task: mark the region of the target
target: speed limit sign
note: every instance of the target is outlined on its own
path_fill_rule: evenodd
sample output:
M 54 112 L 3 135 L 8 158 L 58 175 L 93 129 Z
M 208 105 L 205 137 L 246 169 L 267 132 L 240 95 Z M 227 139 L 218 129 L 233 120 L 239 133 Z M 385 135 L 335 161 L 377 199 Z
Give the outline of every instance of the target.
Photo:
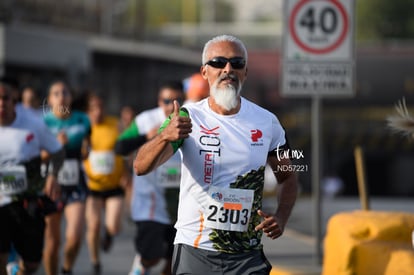
M 312 94 L 316 93 L 333 95 L 353 93 L 354 33 L 354 0 L 285 0 L 285 11 L 283 49 L 283 81 L 282 94 Z
M 287 13 L 290 17 L 286 20 L 287 26 L 287 32 L 286 48 L 288 58 L 324 59 L 339 58 L 345 59 L 350 58 L 353 50 L 351 43 L 353 34 L 352 17 L 353 14 L 352 9 L 353 5 L 351 0 L 292 0 L 287 2 Z

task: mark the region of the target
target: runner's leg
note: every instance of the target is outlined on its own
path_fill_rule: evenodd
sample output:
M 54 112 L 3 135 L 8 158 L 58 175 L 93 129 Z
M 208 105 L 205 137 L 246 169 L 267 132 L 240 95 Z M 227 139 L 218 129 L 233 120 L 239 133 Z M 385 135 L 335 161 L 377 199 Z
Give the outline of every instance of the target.
M 100 246 L 99 248 L 101 217 L 101 212 L 103 208 L 104 203 L 103 199 L 98 197 L 92 196 L 88 196 L 86 202 L 86 215 L 87 231 L 86 236 L 87 242 L 91 263 L 94 265 L 100 263 L 99 256 L 99 252 Z
M 106 199 L 105 206 L 105 225 L 107 232 L 113 236 L 117 235 L 120 231 L 122 226 L 121 222 L 124 199 L 123 196 L 111 196 Z
M 43 262 L 46 275 L 55 275 L 58 273 L 59 259 L 59 251 L 61 239 L 61 227 L 60 229 L 62 212 L 59 212 L 48 215 L 45 219 L 46 223 L 45 234 L 45 243 L 43 253 Z
M 66 225 L 65 240 L 63 267 L 66 270 L 71 270 L 74 264 L 82 243 L 83 232 L 85 224 L 85 202 L 77 201 L 66 205 L 65 210 Z
M 23 261 L 21 258 L 19 261 L 19 267 L 18 272 L 17 274 L 19 275 L 35 274 L 35 273 L 38 269 L 40 265 L 40 262 L 35 262 Z

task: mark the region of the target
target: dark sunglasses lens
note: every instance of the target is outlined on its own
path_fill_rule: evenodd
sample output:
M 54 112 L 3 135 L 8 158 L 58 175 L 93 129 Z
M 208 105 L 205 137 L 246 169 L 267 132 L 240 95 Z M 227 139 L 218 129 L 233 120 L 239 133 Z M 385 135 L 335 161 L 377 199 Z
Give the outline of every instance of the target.
M 231 66 L 235 69 L 240 69 L 244 68 L 245 64 L 245 63 L 244 59 L 240 58 L 232 58 L 234 59 L 230 59 Z
M 163 99 L 163 104 L 168 105 L 172 103 L 174 101 L 170 99 Z
M 184 102 L 183 101 L 181 98 L 176 98 L 178 99 L 162 99 L 163 103 L 163 104 L 167 105 L 172 104 L 174 100 L 177 100 L 180 105 Z
M 207 62 L 207 64 L 215 68 L 218 68 L 223 69 L 229 61 L 233 69 L 240 69 L 244 68 L 245 64 L 245 60 L 242 58 L 237 57 L 235 58 L 228 59 L 226 58 L 215 58 Z
M 226 65 L 228 60 L 226 59 L 219 58 L 211 60 L 210 61 L 206 63 L 215 68 L 224 68 Z

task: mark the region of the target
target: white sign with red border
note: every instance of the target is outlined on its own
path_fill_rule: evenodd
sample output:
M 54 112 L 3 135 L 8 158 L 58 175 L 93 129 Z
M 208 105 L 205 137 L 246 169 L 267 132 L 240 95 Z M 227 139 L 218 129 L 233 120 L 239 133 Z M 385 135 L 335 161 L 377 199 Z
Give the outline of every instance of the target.
M 354 95 L 354 0 L 285 0 L 285 29 L 283 43 L 282 94 L 287 95 L 310 95 L 314 94 L 325 95 Z

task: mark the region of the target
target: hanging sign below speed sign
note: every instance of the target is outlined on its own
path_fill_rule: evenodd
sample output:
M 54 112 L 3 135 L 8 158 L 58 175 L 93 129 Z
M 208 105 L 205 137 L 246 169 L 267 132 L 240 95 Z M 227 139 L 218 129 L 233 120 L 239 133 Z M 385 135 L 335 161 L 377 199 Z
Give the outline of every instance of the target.
M 285 22 L 283 45 L 283 82 L 282 93 L 287 94 L 315 94 L 315 93 L 332 95 L 353 93 L 353 75 L 354 59 L 353 30 L 354 0 L 285 0 Z

